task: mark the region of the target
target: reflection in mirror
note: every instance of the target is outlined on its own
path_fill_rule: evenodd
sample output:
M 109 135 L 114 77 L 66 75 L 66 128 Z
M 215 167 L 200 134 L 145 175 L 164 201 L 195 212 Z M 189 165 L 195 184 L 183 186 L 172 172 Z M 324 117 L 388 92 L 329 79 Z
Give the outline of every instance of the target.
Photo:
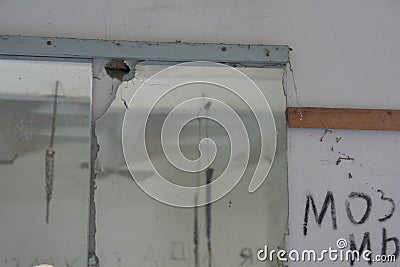
M 286 132 L 286 101 L 282 83 L 284 72 L 283 68 L 238 68 L 258 86 L 268 101 L 274 117 L 277 135 L 276 144 L 276 153 L 261 159 L 272 166 L 267 178 L 254 193 L 249 193 L 249 183 L 255 171 L 261 149 L 272 150 L 275 138 L 268 130 L 261 137 L 258 122 L 251 110 L 262 111 L 262 107 L 251 107 L 243 100 L 250 96 L 246 94 L 240 97 L 215 84 L 184 84 L 160 98 L 149 115 L 146 126 L 128 115 L 124 122 L 124 115 L 133 112 L 141 119 L 147 114 L 143 111 L 150 108 L 145 101 L 132 105 L 131 98 L 146 82 L 148 98 L 158 94 L 157 89 L 175 84 L 180 77 L 172 75 L 165 80 L 157 83 L 146 79 L 168 67 L 166 63 L 143 62 L 136 65 L 135 78 L 120 85 L 114 101 L 104 115 L 96 121 L 96 134 L 100 148 L 96 164 L 97 250 L 101 265 L 108 266 L 249 266 L 266 266 L 266 263 L 257 260 L 257 250 L 267 245 L 273 248 L 284 247 L 284 239 L 287 227 L 288 202 L 287 187 Z M 190 173 L 175 168 L 168 160 L 163 149 L 174 145 L 174 140 L 161 144 L 161 129 L 167 116 L 179 103 L 192 98 L 204 98 L 203 102 L 187 107 L 186 112 L 197 114 L 215 114 L 226 117 L 223 123 L 234 129 L 240 126 L 227 115 L 219 111 L 214 103 L 209 103 L 206 97 L 218 99 L 232 107 L 244 123 L 248 135 L 250 156 L 243 177 L 233 189 L 219 200 L 201 207 L 183 208 L 165 204 L 146 194 L 133 179 L 132 174 L 139 183 L 149 184 L 154 180 L 157 171 L 170 182 L 181 186 L 190 187 L 206 184 L 216 180 L 224 171 L 230 161 L 235 166 L 242 163 L 242 156 L 230 158 L 232 147 L 228 133 L 217 121 L 201 118 L 189 121 L 182 129 L 178 138 L 180 151 L 187 159 L 194 160 L 200 157 L 198 146 L 200 139 L 209 138 L 215 142 L 217 150 L 212 165 L 200 172 Z M 124 157 L 131 144 L 142 142 L 141 133 L 145 136 L 147 153 L 129 149 L 131 157 Z M 198 65 L 183 70 L 183 77 L 198 78 Z M 202 66 L 211 77 L 229 80 L 214 68 Z M 211 146 L 204 148 L 206 161 L 211 158 Z M 145 164 L 150 157 L 156 171 Z M 231 84 L 242 84 L 243 80 L 232 80 Z M 244 139 L 239 148 L 245 152 L 245 143 Z M 267 266 L 277 266 L 277 262 L 268 262 Z M 123 123 L 125 128 L 123 146 L 122 137 Z M 135 170 L 128 169 L 127 164 L 134 166 Z M 245 91 L 251 88 L 240 88 Z
M 91 63 L 2 59 L 0 63 L 0 236 L 0 266 L 32 266 L 45 264 L 57 266 L 86 266 L 87 248 L 89 170 L 80 167 L 90 162 L 90 109 Z

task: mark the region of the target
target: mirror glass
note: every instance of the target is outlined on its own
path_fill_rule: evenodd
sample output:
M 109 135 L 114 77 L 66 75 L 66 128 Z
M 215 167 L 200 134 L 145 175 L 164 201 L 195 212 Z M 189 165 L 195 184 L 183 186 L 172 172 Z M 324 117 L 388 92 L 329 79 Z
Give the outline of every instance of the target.
M 225 72 L 215 65 L 194 64 L 184 65 L 177 71 L 166 70 L 172 65 L 167 63 L 142 62 L 135 66 L 135 79 L 120 83 L 115 99 L 105 114 L 96 121 L 96 134 L 100 149 L 96 160 L 97 254 L 102 266 L 266 266 L 266 263 L 257 260 L 257 250 L 267 245 L 272 248 L 283 247 L 287 227 L 288 205 L 286 143 L 286 99 L 283 86 L 284 68 L 262 68 L 236 67 Z M 174 205 L 177 200 L 182 206 L 192 195 L 176 194 L 176 198 L 170 196 L 172 191 L 156 188 L 157 175 L 163 176 L 166 181 L 184 187 L 195 187 L 217 181 L 229 164 L 235 170 L 223 179 L 230 185 L 235 185 L 218 199 L 207 205 L 192 205 L 222 192 L 213 189 L 200 191 L 196 198 L 185 207 Z M 179 115 L 198 115 L 196 119 L 189 120 L 184 126 L 173 122 L 180 121 L 179 116 L 172 120 L 172 126 L 165 130 L 166 140 L 162 141 L 162 129 L 170 113 L 177 108 L 181 108 Z M 248 193 L 252 178 L 259 185 L 254 176 L 259 161 L 270 170 L 266 179 L 254 193 Z M 196 163 L 191 167 L 208 166 L 199 172 L 185 171 L 169 162 L 182 156 Z M 246 169 L 237 185 L 233 182 L 238 174 L 237 168 L 244 165 Z M 269 115 L 268 106 L 258 104 L 263 95 L 267 99 L 274 118 Z M 235 94 L 225 86 L 224 81 L 232 87 L 238 86 L 241 93 Z M 229 105 L 241 120 L 222 108 L 224 104 Z M 247 135 L 238 140 L 238 133 L 244 124 Z M 198 143 L 206 138 L 212 139 L 215 145 L 204 141 L 201 150 Z M 262 96 L 252 94 L 254 83 L 261 92 Z M 178 106 L 188 99 L 198 99 L 185 106 Z M 229 72 L 242 72 L 243 76 L 231 76 Z M 165 94 L 160 95 L 164 88 L 173 88 Z M 268 262 L 267 266 L 276 266 L 277 262 Z M 222 82 L 204 83 L 208 79 Z M 206 117 L 211 115 L 219 117 L 215 120 Z M 146 147 L 146 151 L 139 150 L 141 144 Z M 100 88 L 111 92 L 115 88 Z M 162 76 L 157 76 L 161 71 L 166 71 Z M 186 80 L 195 81 L 190 83 L 182 83 Z M 178 149 L 172 150 L 178 142 Z M 260 119 L 253 114 L 261 114 Z M 167 136 L 179 132 L 177 136 Z M 166 156 L 165 150 L 172 152 Z M 201 155 L 203 160 L 196 161 Z M 153 165 L 148 164 L 149 159 Z
M 90 98 L 92 73 L 91 63 L 75 62 L 61 62 L 53 60 L 19 60 L 1 59 L 0 64 L 0 241 L 0 266 L 32 266 L 46 263 L 57 266 L 86 266 L 87 255 L 88 204 L 90 148 Z

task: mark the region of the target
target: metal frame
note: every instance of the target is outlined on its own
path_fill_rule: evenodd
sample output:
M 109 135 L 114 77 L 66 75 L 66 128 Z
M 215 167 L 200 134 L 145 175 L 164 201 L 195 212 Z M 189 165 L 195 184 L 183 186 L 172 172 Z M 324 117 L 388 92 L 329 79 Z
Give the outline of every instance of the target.
M 95 58 L 136 59 L 154 61 L 182 62 L 193 61 L 211 61 L 243 66 L 264 67 L 272 66 L 285 67 L 289 60 L 289 47 L 285 45 L 264 45 L 258 44 L 254 45 L 232 44 L 195 43 L 171 42 L 118 41 L 106 40 L 77 39 L 69 38 L 45 37 L 11 36 L 0 35 L 0 58 L 13 58 L 33 60 L 39 59 L 68 61 L 75 60 L 88 62 Z M 98 267 L 98 260 L 96 254 L 95 232 L 96 232 L 94 195 L 95 179 L 94 169 L 92 167 L 90 178 L 89 213 L 88 230 L 88 251 L 87 266 Z M 97 153 L 97 144 L 94 131 L 95 126 L 92 120 L 91 132 L 91 156 L 92 166 Z
M 65 38 L 11 36 L 0 35 L 0 55 L 48 57 L 79 58 L 83 59 L 98 58 L 133 58 L 147 60 L 170 61 L 212 61 L 230 63 L 239 63 L 243 65 L 251 64 L 258 65 L 286 65 L 289 58 L 289 47 L 285 45 L 251 45 L 229 44 L 194 43 L 172 42 L 164 42 L 120 41 L 79 39 Z

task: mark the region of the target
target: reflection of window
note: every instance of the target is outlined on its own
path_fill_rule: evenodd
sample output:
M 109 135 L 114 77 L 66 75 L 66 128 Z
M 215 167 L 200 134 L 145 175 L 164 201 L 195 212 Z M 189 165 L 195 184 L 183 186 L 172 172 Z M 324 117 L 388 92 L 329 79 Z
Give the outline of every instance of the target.
M 268 99 L 274 116 L 277 129 L 277 148 L 274 163 L 268 179 L 255 194 L 249 195 L 247 188 L 258 157 L 253 155 L 249 164 L 249 169 L 240 183 L 227 195 L 207 208 L 178 208 L 163 204 L 146 195 L 133 181 L 122 152 L 122 122 L 131 97 L 150 76 L 172 65 L 170 54 L 157 57 L 154 50 L 144 53 L 140 45 L 137 51 L 146 59 L 170 59 L 165 61 L 142 61 L 135 66 L 134 79 L 125 78 L 133 73 L 125 70 L 124 75 L 109 77 L 110 69 L 103 70 L 112 87 L 92 87 L 100 77 L 92 77 L 92 63 L 62 59 L 42 60 L 2 59 L 0 63 L 0 229 L 2 236 L 0 243 L 0 266 L 31 266 L 45 263 L 57 266 L 73 266 L 96 265 L 95 249 L 102 266 L 210 266 L 231 266 L 251 264 L 257 265 L 256 250 L 267 242 L 270 246 L 283 246 L 287 215 L 287 176 L 285 152 L 286 135 L 285 104 L 282 81 L 284 71 L 281 60 L 277 60 L 275 66 L 238 68 L 257 84 Z M 160 172 L 167 174 L 170 181 L 186 186 L 194 186 L 199 182 L 206 183 L 206 170 L 195 175 L 198 179 L 192 179 L 182 172 L 173 171 L 162 156 L 157 132 L 166 116 L 165 110 L 172 109 L 177 102 L 189 97 L 208 97 L 223 98 L 246 119 L 250 112 L 244 103 L 215 86 L 187 85 L 159 102 L 162 111 L 152 115 L 154 120 L 149 124 L 150 154 L 154 159 Z M 216 142 L 219 150 L 213 165 L 213 179 L 223 172 L 230 151 L 229 138 L 217 123 L 203 119 L 191 122 L 183 129 L 180 138 L 182 153 L 195 160 L 199 138 L 208 137 Z M 46 204 L 45 154 L 52 135 L 53 115 L 56 115 L 54 140 L 55 164 L 49 224 L 45 224 Z M 95 122 L 91 120 L 91 89 L 109 96 L 110 91 L 115 97 L 107 111 Z M 237 56 L 243 62 L 241 54 L 229 54 L 232 48 L 242 49 L 242 46 L 224 46 L 223 50 L 218 47 L 218 53 L 208 56 L 233 62 L 228 55 Z M 247 125 L 250 129 L 251 151 L 261 150 L 256 130 L 257 121 L 250 121 Z M 207 56 L 200 46 L 186 46 L 182 44 L 190 61 L 197 54 L 203 61 Z M 146 181 L 155 174 L 144 167 L 138 175 Z M 133 163 L 141 166 L 144 155 L 138 154 Z M 88 181 L 93 178 L 96 173 L 96 195 L 91 194 L 95 185 Z M 268 54 L 269 65 L 273 64 L 274 51 L 282 50 L 272 50 Z M 199 113 L 211 109 L 206 103 Z M 98 158 L 94 157 L 97 146 L 96 139 L 99 145 Z M 249 52 L 250 61 L 259 59 Z M 57 95 L 55 95 L 56 81 L 60 84 Z M 54 114 L 54 97 L 57 101 L 57 110 Z M 266 145 L 271 143 L 270 136 L 266 136 Z M 196 48 L 199 53 L 186 52 Z M 210 75 L 218 75 L 216 71 L 210 70 Z M 97 208 L 96 215 L 93 208 L 94 200 Z M 257 49 L 257 46 L 249 46 L 248 50 Z M 12 49 L 2 45 L 3 50 Z M 93 241 L 95 232 L 97 244 Z M 269 157 L 262 160 L 272 161 Z M 95 130 L 96 138 L 91 134 Z

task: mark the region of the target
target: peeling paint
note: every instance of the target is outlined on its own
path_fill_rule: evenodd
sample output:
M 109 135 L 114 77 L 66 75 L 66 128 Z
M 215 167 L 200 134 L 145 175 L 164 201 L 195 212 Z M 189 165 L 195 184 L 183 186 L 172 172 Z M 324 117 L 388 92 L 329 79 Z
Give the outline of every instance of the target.
M 96 215 L 95 196 L 95 192 L 96 186 L 95 181 L 96 177 L 95 166 L 95 161 L 96 161 L 99 149 L 99 146 L 95 132 L 95 122 L 93 122 L 91 132 L 92 133 L 91 140 L 91 155 L 90 174 L 89 197 L 89 217 L 88 240 L 88 266 L 93 267 L 99 267 L 99 260 L 96 254 Z
M 124 81 L 129 81 L 133 79 L 135 75 L 136 65 L 141 61 L 133 59 L 128 60 L 118 59 L 93 59 L 93 116 L 94 120 L 98 120 L 108 109 L 113 101 L 115 100 L 119 85 Z M 126 101 L 124 104 L 127 107 Z

